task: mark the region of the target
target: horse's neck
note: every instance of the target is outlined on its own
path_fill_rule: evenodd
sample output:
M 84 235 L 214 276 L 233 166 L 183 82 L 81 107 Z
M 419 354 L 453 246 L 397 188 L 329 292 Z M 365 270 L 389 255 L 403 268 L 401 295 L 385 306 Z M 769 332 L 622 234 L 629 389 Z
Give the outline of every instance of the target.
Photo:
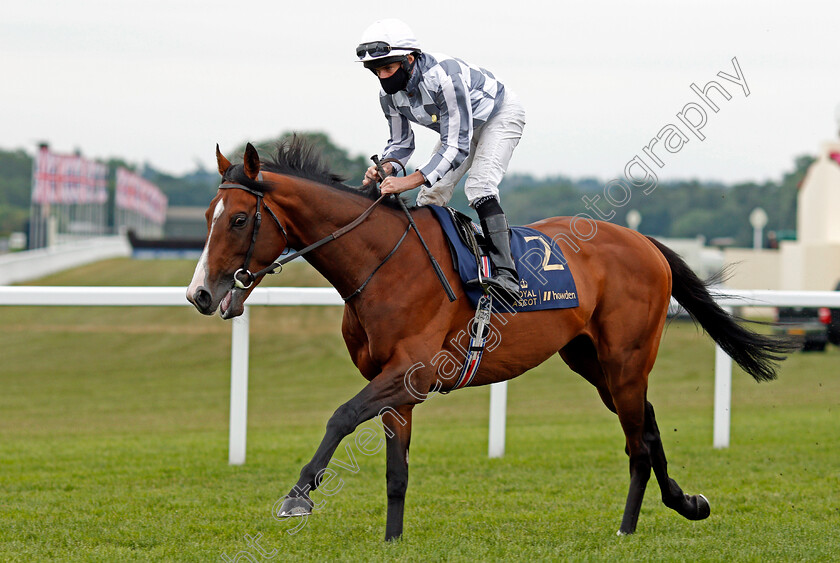
M 371 271 L 387 254 L 390 249 L 384 246 L 394 243 L 384 233 L 388 230 L 384 224 L 394 223 L 392 214 L 379 208 L 359 226 L 335 240 L 330 241 L 305 255 L 305 259 L 317 270 L 344 296 L 351 294 Z M 287 191 L 279 205 L 287 219 L 286 228 L 291 242 L 297 249 L 301 249 L 326 237 L 358 218 L 373 202 L 362 196 L 356 196 L 318 183 L 295 189 L 294 193 Z

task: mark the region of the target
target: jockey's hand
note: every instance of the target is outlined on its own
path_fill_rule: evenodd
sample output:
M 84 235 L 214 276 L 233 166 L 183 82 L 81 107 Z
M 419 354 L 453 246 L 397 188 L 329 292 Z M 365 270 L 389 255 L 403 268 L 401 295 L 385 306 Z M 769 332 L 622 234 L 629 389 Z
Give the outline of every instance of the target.
M 385 179 L 380 186 L 380 190 L 382 194 L 398 194 L 415 188 L 423 184 L 425 179 L 421 172 L 417 171 L 408 176 L 400 177 L 390 176 Z
M 378 170 L 376 166 L 370 166 L 366 171 L 365 176 L 363 181 L 363 185 L 365 186 L 382 180 L 379 175 Z M 393 174 L 393 165 L 389 162 L 385 162 L 387 163 L 382 164 L 382 168 L 387 175 Z

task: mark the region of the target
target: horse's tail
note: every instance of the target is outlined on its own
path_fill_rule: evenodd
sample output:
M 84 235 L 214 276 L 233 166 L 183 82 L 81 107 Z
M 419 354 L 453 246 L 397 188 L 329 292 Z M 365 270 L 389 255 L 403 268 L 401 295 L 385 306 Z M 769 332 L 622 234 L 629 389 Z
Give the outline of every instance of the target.
M 648 237 L 664 256 L 669 264 L 672 274 L 672 296 L 730 357 L 745 371 L 758 381 L 768 381 L 776 378 L 777 362 L 781 361 L 794 349 L 787 340 L 758 334 L 740 325 L 735 318 L 719 306 L 708 291 L 709 282 L 704 282 L 698 277 L 678 254 L 655 239 Z

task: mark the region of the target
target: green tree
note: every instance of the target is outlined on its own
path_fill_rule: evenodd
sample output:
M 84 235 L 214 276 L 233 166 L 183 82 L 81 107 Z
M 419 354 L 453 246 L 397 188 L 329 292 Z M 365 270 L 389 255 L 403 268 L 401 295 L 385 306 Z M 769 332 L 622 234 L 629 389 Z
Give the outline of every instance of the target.
M 331 172 L 341 177 L 351 185 L 360 185 L 366 169 L 372 164 L 366 157 L 360 155 L 352 157 L 347 150 L 335 145 L 325 133 L 317 132 L 286 132 L 275 138 L 251 143 L 258 149 L 261 159 L 269 159 L 275 155 L 279 143 L 295 134 L 306 139 L 319 152 Z M 237 157 L 241 159 L 241 155 L 244 154 L 245 144 L 237 148 Z
M 6 236 L 15 231 L 24 231 L 27 223 L 31 198 L 31 186 L 33 159 L 22 150 L 12 151 L 0 151 L 0 236 Z

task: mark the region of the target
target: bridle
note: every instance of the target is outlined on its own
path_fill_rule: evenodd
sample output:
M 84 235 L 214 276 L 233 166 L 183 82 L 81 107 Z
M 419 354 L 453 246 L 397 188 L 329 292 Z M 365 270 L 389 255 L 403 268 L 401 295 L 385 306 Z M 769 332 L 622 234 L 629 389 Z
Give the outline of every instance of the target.
M 249 248 L 246 254 L 243 266 L 236 271 L 233 276 L 235 286 L 240 289 L 249 289 L 258 275 L 262 275 L 262 273 L 253 274 L 249 271 L 249 267 L 253 254 L 262 220 L 261 208 L 265 208 L 274 221 L 284 238 L 284 247 L 288 245 L 288 238 L 285 230 L 274 212 L 263 202 L 264 194 L 256 190 L 253 190 L 240 184 L 221 184 L 218 189 L 240 189 L 257 197 L 256 211 L 254 218 L 254 226 Z M 240 274 L 245 275 L 245 281 L 240 280 Z M 275 262 L 272 266 L 276 264 L 282 269 L 282 265 Z
M 284 247 L 288 245 L 288 235 L 276 215 L 264 201 L 264 194 L 240 184 L 221 184 L 218 189 L 240 189 L 257 197 L 254 225 L 250 245 L 245 258 L 243 266 L 236 271 L 233 276 L 235 287 L 244 290 L 250 289 L 257 278 L 267 274 L 275 274 L 282 271 L 282 266 L 300 256 L 304 255 L 329 242 L 336 239 L 350 231 L 362 223 L 385 198 L 388 194 L 383 194 L 355 220 L 314 243 L 302 249 L 284 257 L 280 257 L 267 267 L 254 273 L 249 270 L 250 262 L 252 258 L 262 220 L 261 209 L 264 207 L 276 224 L 285 241 Z M 390 258 L 405 238 L 405 233 L 397 245 L 386 259 Z M 348 298 L 357 295 L 370 279 L 370 277 L 361 287 Z

